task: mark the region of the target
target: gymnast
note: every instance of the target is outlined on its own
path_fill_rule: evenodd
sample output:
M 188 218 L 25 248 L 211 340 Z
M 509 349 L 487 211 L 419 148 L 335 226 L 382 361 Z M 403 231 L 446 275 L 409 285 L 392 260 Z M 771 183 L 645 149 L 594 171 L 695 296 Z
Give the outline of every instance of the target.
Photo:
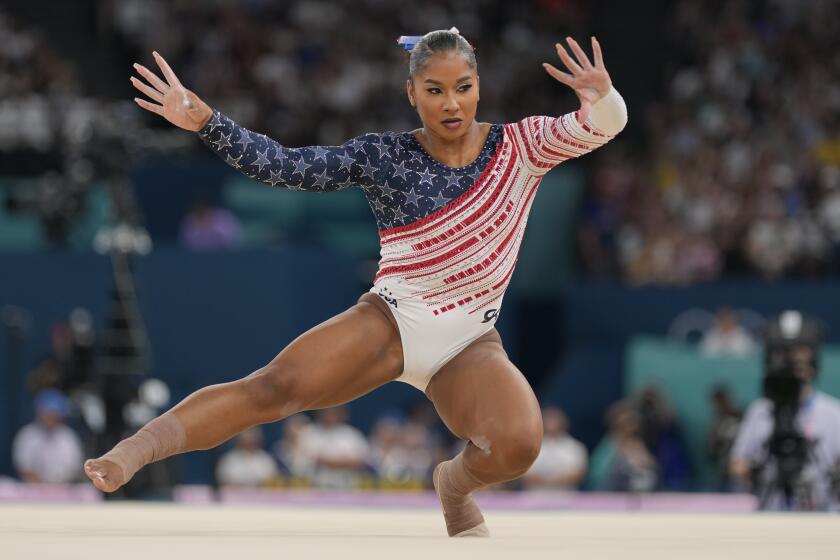
M 366 133 L 338 146 L 286 147 L 265 136 L 242 128 L 182 85 L 163 57 L 153 53 L 164 79 L 137 63 L 133 85 L 149 99 L 134 99 L 139 106 L 186 130 L 196 132 L 205 144 L 239 172 L 274 187 L 317 192 L 357 187 L 363 190 L 377 222 L 382 256 L 372 288 L 347 310 L 299 336 L 266 365 L 241 379 L 200 389 L 100 457 L 86 461 L 85 472 L 98 489 L 110 493 L 126 483 L 143 466 L 175 454 L 213 448 L 250 427 L 280 420 L 298 412 L 341 405 L 394 380 L 411 384 L 426 394 L 451 432 L 467 442 L 463 452 L 434 468 L 433 479 L 449 536 L 490 536 L 483 517 L 471 495 L 475 490 L 524 475 L 538 454 L 543 436 L 539 404 L 528 382 L 507 356 L 495 325 L 515 265 L 531 204 L 543 176 L 556 165 L 604 145 L 622 130 L 628 118 L 625 103 L 611 83 L 597 39 L 591 38 L 592 61 L 573 38 L 566 39 L 574 59 L 560 42 L 555 48 L 567 71 L 543 63 L 547 74 L 573 89 L 580 101 L 579 110 L 558 117 L 534 116 L 503 125 L 475 121 L 480 90 L 474 49 L 455 28 L 399 39 L 410 55 L 406 94 L 423 126 L 411 132 Z

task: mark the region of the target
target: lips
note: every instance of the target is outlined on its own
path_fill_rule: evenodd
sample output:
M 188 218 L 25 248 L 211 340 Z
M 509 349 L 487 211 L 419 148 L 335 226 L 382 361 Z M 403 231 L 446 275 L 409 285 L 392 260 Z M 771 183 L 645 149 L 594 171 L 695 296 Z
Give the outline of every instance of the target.
M 462 119 L 452 118 L 451 119 L 447 119 L 443 121 L 442 120 L 442 124 L 448 128 L 452 129 L 457 128 L 461 125 L 462 121 Z

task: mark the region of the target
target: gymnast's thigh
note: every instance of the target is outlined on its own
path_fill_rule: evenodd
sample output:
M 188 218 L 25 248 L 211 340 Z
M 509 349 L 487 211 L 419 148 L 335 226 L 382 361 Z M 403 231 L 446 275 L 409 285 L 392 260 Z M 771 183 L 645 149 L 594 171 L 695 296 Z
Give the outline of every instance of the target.
M 398 377 L 402 371 L 402 350 L 398 331 L 386 312 L 365 298 L 351 308 L 307 331 L 292 342 L 263 369 L 282 378 L 290 393 L 289 398 L 294 401 L 294 409 L 305 410 L 331 407 L 353 400 Z
M 433 377 L 426 391 L 443 421 L 452 432 L 461 439 L 474 440 L 515 425 L 529 425 L 541 422 L 539 404 L 530 385 L 518 368 L 511 362 L 503 348 L 500 336 L 495 328 L 471 344 L 441 368 Z

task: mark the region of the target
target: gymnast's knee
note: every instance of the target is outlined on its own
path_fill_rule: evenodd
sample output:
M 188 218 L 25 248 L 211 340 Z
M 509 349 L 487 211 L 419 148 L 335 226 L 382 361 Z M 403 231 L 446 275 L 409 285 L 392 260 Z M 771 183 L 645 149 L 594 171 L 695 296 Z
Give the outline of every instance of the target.
M 542 426 L 531 423 L 527 423 L 523 425 L 507 427 L 502 433 L 496 434 L 495 438 L 489 440 L 489 452 L 491 456 L 495 456 L 496 462 L 499 467 L 507 476 L 514 478 L 524 474 L 534 462 L 539 454 L 542 443 Z
M 298 377 L 296 373 L 296 368 L 276 360 L 257 370 L 242 380 L 244 390 L 249 401 L 253 406 L 260 418 L 260 424 L 279 420 L 301 411 L 297 398 Z

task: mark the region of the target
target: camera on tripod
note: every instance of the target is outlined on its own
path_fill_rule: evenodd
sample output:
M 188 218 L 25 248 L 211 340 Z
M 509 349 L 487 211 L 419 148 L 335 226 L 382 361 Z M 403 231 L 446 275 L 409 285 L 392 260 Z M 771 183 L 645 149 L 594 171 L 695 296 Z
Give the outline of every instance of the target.
M 805 476 L 805 467 L 815 444 L 802 433 L 797 423 L 797 417 L 805 397 L 804 391 L 815 379 L 819 370 L 819 351 L 822 338 L 822 327 L 818 321 L 797 311 L 786 311 L 772 321 L 766 330 L 763 387 L 763 396 L 771 402 L 773 425 L 771 434 L 765 444 L 768 461 L 758 466 L 754 476 L 762 510 L 766 509 L 771 499 L 781 493 L 785 508 L 809 509 L 812 500 L 810 483 Z

